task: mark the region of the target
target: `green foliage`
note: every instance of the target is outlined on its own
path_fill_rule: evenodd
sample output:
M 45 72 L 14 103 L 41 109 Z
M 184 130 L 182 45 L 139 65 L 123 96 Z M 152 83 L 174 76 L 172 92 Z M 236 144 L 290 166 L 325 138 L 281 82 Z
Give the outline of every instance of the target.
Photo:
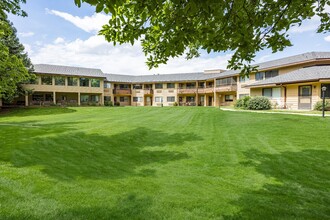
M 271 109 L 271 104 L 270 100 L 266 97 L 265 97 L 259 96 L 261 97 L 253 97 L 249 100 L 247 105 L 247 109 L 252 110 L 267 110 Z
M 176 102 L 174 102 L 173 106 L 178 106 L 178 103 Z
M 26 92 L 21 85 L 35 77 L 33 73 L 33 66 L 28 56 L 24 51 L 24 47 L 19 41 L 16 35 L 16 30 L 11 23 L 7 18 L 6 14 L 0 9 L 0 51 L 1 55 L 0 60 L 0 97 L 6 101 L 10 101 L 19 94 L 25 93 Z
M 323 107 L 323 101 L 321 100 L 322 101 L 318 101 L 314 106 L 314 110 L 321 111 L 322 111 Z M 325 102 L 325 111 L 330 111 L 330 100 L 326 99 Z
M 160 64 L 165 63 L 172 57 L 177 57 L 185 54 L 188 59 L 199 56 L 201 48 L 209 53 L 214 52 L 232 51 L 234 54 L 227 67 L 234 69 L 242 68 L 246 74 L 253 69 L 249 64 L 255 58 L 255 53 L 266 48 L 271 48 L 273 52 L 281 51 L 286 47 L 291 46 L 288 31 L 292 26 L 299 26 L 306 19 L 310 19 L 316 15 L 320 17 L 321 23 L 317 32 L 328 32 L 330 28 L 329 15 L 324 8 L 329 5 L 329 0 L 305 1 L 302 5 L 301 0 L 281 1 L 253 1 L 239 0 L 231 1 L 191 0 L 187 1 L 171 0 L 152 0 L 136 1 L 118 0 L 114 1 L 102 0 L 75 0 L 76 5 L 80 6 L 83 1 L 94 6 L 97 13 L 101 11 L 112 16 L 108 23 L 104 25 L 100 33 L 106 40 L 115 44 L 129 43 L 134 44 L 135 40 L 140 40 L 150 68 L 156 67 Z
M 113 106 L 113 102 L 111 101 L 105 101 L 104 104 L 106 106 L 108 106 L 112 107 Z
M 248 107 L 249 102 L 251 98 L 250 96 L 245 96 L 237 100 L 235 104 L 234 103 L 234 107 L 238 108 L 247 109 Z
M 16 15 L 23 16 L 23 17 L 27 16 L 27 13 L 23 10 L 21 9 L 20 4 L 21 3 L 26 3 L 26 0 L 1 0 L 0 3 L 0 10 L 3 10 L 9 13 L 15 14 Z
M 115 101 L 114 106 L 120 106 L 120 102 L 116 102 Z

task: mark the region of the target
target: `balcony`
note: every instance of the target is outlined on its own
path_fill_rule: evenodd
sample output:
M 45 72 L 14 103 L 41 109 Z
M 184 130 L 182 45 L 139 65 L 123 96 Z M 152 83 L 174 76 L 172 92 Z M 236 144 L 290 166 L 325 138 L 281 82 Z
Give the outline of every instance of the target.
M 228 92 L 237 91 L 237 84 L 230 84 L 226 85 L 218 85 L 215 87 L 215 91 L 218 92 Z
M 153 93 L 153 89 L 144 89 L 144 95 L 152 95 Z
M 183 88 L 178 88 L 178 93 L 181 94 L 195 94 L 197 92 L 197 88 L 195 87 L 181 87 Z
M 214 87 L 212 86 L 209 86 L 205 87 L 199 87 L 198 90 L 199 95 L 200 94 L 209 93 L 213 93 L 214 91 Z
M 131 93 L 131 89 L 114 89 L 113 92 L 113 94 L 120 95 L 130 95 Z

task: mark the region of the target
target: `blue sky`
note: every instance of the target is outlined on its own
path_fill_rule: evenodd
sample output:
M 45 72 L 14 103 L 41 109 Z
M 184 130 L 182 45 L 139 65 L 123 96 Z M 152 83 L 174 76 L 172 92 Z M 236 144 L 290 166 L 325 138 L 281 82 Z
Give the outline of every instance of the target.
M 133 47 L 129 44 L 114 47 L 112 44 L 105 41 L 102 36 L 97 36 L 97 32 L 103 24 L 107 22 L 109 17 L 103 14 L 95 14 L 95 9 L 87 4 L 83 4 L 81 8 L 76 7 L 73 0 L 28 0 L 26 4 L 21 7 L 30 15 L 25 18 L 9 15 L 9 19 L 13 22 L 17 30 L 21 43 L 23 43 L 33 63 L 41 63 L 65 65 L 99 68 L 108 73 L 139 75 L 161 73 L 196 72 L 200 72 L 206 69 L 224 69 L 227 65 L 227 61 L 231 55 L 230 53 L 203 53 L 200 57 L 188 61 L 181 57 L 170 60 L 167 65 L 163 65 L 156 69 L 149 71 L 145 63 L 145 57 L 138 42 Z M 317 34 L 316 29 L 318 25 L 317 18 L 304 22 L 302 26 L 293 28 L 290 32 L 290 36 L 293 46 L 286 49 L 282 52 L 273 55 L 269 49 L 258 53 L 255 62 L 261 62 L 312 51 L 330 51 L 330 33 L 326 34 Z

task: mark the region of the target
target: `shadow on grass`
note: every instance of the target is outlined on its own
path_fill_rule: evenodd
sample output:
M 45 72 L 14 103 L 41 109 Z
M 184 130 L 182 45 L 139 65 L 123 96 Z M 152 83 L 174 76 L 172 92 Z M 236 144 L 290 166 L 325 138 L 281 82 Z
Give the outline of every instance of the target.
M 156 213 L 151 211 L 150 208 L 152 205 L 152 199 L 147 196 L 139 196 L 135 194 L 127 194 L 122 198 L 118 199 L 115 205 L 111 205 L 102 207 L 94 207 L 70 209 L 63 212 L 58 213 L 55 217 L 55 219 L 126 219 L 160 219 L 156 215 Z M 106 200 L 104 204 L 107 204 Z
M 6 109 L 0 110 L 0 117 L 18 117 L 33 116 L 52 115 L 63 114 L 76 112 L 76 110 L 70 108 L 62 107 L 32 107 L 30 108 L 18 108 Z
M 266 154 L 255 150 L 246 153 L 246 156 L 249 160 L 243 165 L 255 167 L 256 171 L 265 176 L 276 180 L 273 184 L 265 184 L 262 189 L 248 192 L 239 199 L 232 203 L 242 211 L 234 216 L 227 216 L 226 219 L 319 219 L 330 219 L 330 151 L 322 150 L 306 150 L 298 152 L 283 152 L 280 154 Z
M 181 152 L 168 150 L 169 145 L 181 145 L 188 141 L 198 140 L 201 138 L 192 133 L 179 133 L 171 134 L 142 127 L 110 136 L 78 132 L 74 129 L 75 125 L 70 123 L 66 125 L 60 124 L 45 124 L 47 125 L 31 128 L 18 128 L 19 132 L 14 133 L 18 126 L 10 126 L 0 133 L 6 140 L 2 149 L 3 153 L 0 156 L 0 160 L 8 162 L 17 167 L 24 167 L 35 166 L 43 172 L 52 177 L 62 180 L 70 180 L 78 178 L 99 179 L 111 179 L 122 178 L 132 176 L 154 176 L 156 172 L 155 168 L 161 164 L 165 164 L 169 162 L 188 158 L 187 152 Z M 17 135 L 16 138 L 7 136 L 10 132 Z

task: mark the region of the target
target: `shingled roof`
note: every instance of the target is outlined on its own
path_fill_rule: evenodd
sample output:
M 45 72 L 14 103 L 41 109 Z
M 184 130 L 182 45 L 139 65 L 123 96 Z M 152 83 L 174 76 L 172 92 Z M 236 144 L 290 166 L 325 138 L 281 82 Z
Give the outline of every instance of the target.
M 107 80 L 108 81 L 113 82 L 117 82 L 138 83 L 145 83 L 166 82 L 171 82 L 190 81 L 205 80 L 212 77 L 215 74 L 205 74 L 202 72 L 198 72 L 194 73 L 186 73 L 166 74 L 142 75 L 136 76 L 123 75 L 113 74 L 106 74 Z
M 269 85 L 286 84 L 310 81 L 318 81 L 322 79 L 330 79 L 330 65 L 326 65 L 322 66 L 314 66 L 303 68 L 281 75 L 261 81 L 256 82 L 246 86 L 247 87 L 255 87 Z
M 62 66 L 58 65 L 40 64 L 35 64 L 34 67 L 36 73 L 52 74 L 61 75 L 83 76 L 96 77 L 105 77 L 105 76 L 101 70 L 102 69 L 86 68 L 80 67 Z

